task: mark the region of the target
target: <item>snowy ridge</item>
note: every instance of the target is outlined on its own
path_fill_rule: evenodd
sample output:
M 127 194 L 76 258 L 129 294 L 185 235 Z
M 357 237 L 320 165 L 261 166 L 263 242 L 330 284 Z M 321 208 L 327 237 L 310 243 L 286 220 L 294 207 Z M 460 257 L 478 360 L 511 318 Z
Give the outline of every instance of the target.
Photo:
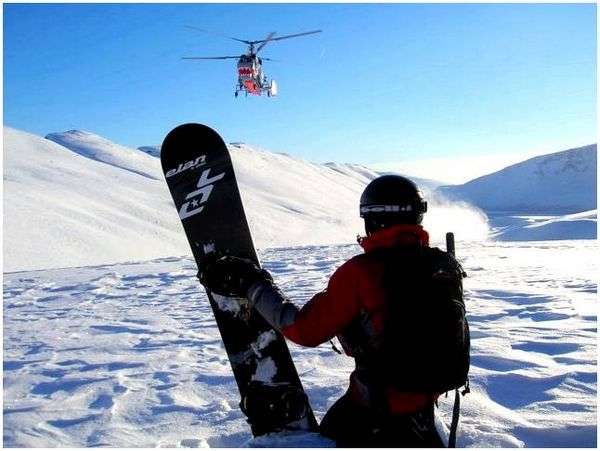
M 92 133 L 76 130 L 73 130 L 62 133 L 52 133 L 47 135 L 46 138 L 92 160 L 98 161 L 145 176 L 152 179 L 161 180 L 160 163 L 155 159 L 143 152 L 116 144 L 102 137 Z
M 265 241 L 276 246 L 282 246 L 298 244 L 318 244 L 351 242 L 361 230 L 357 201 L 365 184 L 362 176 L 341 174 L 326 167 L 284 154 L 267 152 L 240 143 L 229 146 L 234 167 L 251 230 L 257 242 Z
M 47 139 L 5 127 L 4 139 L 5 271 L 78 266 L 148 259 L 176 255 L 191 255 L 162 173 L 158 159 L 142 151 L 123 147 L 91 133 L 78 131 L 50 134 Z M 346 164 L 344 172 L 283 154 L 276 154 L 237 143 L 230 148 L 248 220 L 258 248 L 312 244 L 349 243 L 364 229 L 358 214 L 358 199 L 371 174 L 363 168 Z M 471 230 L 462 236 L 466 239 L 484 239 L 489 232 L 485 216 L 472 209 L 441 204 L 425 220 L 434 238 L 442 241 L 445 231 L 452 229 Z
M 329 162 L 324 165 L 330 168 L 343 174 L 349 175 L 354 177 L 358 176 L 362 177 L 364 183 L 366 184 L 380 175 L 379 173 L 368 168 L 364 166 L 355 164 L 342 164 L 333 162 Z
M 137 149 L 145 153 L 154 157 L 160 158 L 160 156 L 161 146 L 142 146 Z
M 504 211 L 528 213 L 576 213 L 597 208 L 597 145 L 593 144 L 587 146 L 536 157 L 508 167 L 498 172 L 481 177 L 462 185 L 442 187 L 437 191 L 449 197 L 461 199 L 470 202 L 487 211 Z
M 356 236 L 365 232 L 363 222 L 359 215 L 359 200 L 364 187 L 378 174 L 362 166 L 349 164 L 325 165 L 312 163 L 290 155 L 259 150 L 242 143 L 238 143 L 229 146 L 251 230 L 257 242 L 264 239 L 273 247 L 307 244 L 324 244 L 353 242 Z M 443 241 L 447 231 L 454 230 L 461 239 L 472 240 L 487 239 L 489 232 L 488 220 L 481 211 L 463 202 L 449 202 L 441 196 L 434 196 L 430 193 L 431 208 L 424 220 L 424 225 L 430 233 L 433 241 L 439 243 Z
M 183 255 L 188 245 L 176 214 L 162 214 L 174 210 L 160 174 L 159 163 L 155 158 L 113 146 L 82 148 L 74 145 L 73 138 L 78 136 L 98 142 L 95 136 L 69 134 L 70 144 L 79 149 L 75 152 L 50 140 L 5 127 L 4 134 L 4 271 L 86 265 L 154 258 L 167 255 Z

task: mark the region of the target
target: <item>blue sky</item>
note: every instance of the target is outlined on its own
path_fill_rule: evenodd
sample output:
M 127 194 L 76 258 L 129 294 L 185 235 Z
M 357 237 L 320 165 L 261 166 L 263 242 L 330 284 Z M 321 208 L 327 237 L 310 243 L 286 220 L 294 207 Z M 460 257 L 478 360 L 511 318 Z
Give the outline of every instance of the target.
M 463 165 L 482 157 L 514 156 L 566 148 L 596 141 L 596 5 L 561 4 L 421 4 L 103 4 L 4 4 L 4 124 L 40 135 L 71 129 L 89 130 L 121 144 L 136 146 L 158 144 L 171 127 L 183 122 L 203 122 L 217 129 L 227 141 L 242 141 L 275 151 L 287 152 L 314 161 L 352 162 L 384 167 L 403 162 L 438 161 L 439 170 L 447 170 L 448 160 Z M 264 64 L 266 73 L 278 82 L 280 94 L 277 98 L 234 98 L 235 61 L 193 62 L 180 60 L 181 55 L 239 55 L 245 48 L 234 41 L 193 32 L 186 24 L 246 39 L 260 39 L 271 31 L 286 34 L 322 28 L 321 34 L 269 44 L 261 54 L 281 61 Z

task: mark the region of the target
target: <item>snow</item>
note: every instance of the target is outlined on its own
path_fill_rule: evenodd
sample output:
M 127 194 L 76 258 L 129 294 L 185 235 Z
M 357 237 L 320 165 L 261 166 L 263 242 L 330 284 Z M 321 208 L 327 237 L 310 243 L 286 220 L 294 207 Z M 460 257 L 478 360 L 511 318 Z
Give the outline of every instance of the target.
M 89 132 L 74 130 L 61 133 L 52 133 L 47 135 L 46 139 L 57 143 L 85 157 L 98 161 L 145 176 L 152 179 L 162 180 L 159 161 L 145 153 L 116 144 L 102 137 Z
M 559 240 L 570 239 L 596 239 L 597 233 L 597 210 L 591 210 L 574 214 L 566 215 L 502 215 L 497 220 L 493 217 L 492 222 L 497 224 L 493 236 L 495 239 L 507 241 Z
M 142 146 L 137 149 L 149 155 L 160 158 L 160 152 L 161 146 Z
M 595 144 L 551 154 L 535 157 L 520 163 L 515 164 L 492 174 L 486 175 L 459 186 L 442 187 L 438 191 L 449 197 L 462 199 L 474 204 L 487 211 L 505 211 L 527 213 L 553 213 L 558 214 L 577 213 L 597 208 L 597 148 Z
M 238 405 L 239 395 L 208 301 L 195 276 L 197 270 L 160 169 L 158 146 L 130 149 L 91 133 L 73 130 L 44 138 L 4 127 L 4 446 L 21 447 L 330 447 L 333 443 L 315 434 L 277 434 L 253 440 Z M 464 398 L 457 445 L 468 447 L 595 447 L 597 427 L 597 263 L 596 146 L 588 146 L 526 161 L 461 186 L 435 190 L 437 181 L 419 180 L 430 206 L 424 223 L 438 246 L 447 230 L 456 232 L 458 254 L 469 276 L 465 281 L 465 295 L 472 335 L 471 393 Z M 378 173 L 359 165 L 331 163 L 323 165 L 233 142 L 230 148 L 248 218 L 263 263 L 290 298 L 300 304 L 325 287 L 331 272 L 361 249 L 351 241 L 362 229 L 357 204 L 363 188 Z M 312 349 L 293 345 L 289 347 L 318 419 L 345 391 L 353 361 L 334 352 L 328 344 Z M 439 422 L 448 425 L 453 398 L 440 399 Z M 254 377 L 268 381 L 274 370 L 267 358 Z M 218 300 L 226 308 L 239 308 L 227 298 Z M 271 337 L 263 336 L 256 346 L 264 346 Z
M 47 140 L 6 126 L 4 132 L 4 270 L 11 271 L 105 264 L 191 254 L 161 171 L 158 159 L 140 150 L 120 146 L 90 132 L 74 131 L 49 134 Z M 255 244 L 258 248 L 313 244 L 350 243 L 364 230 L 358 214 L 358 201 L 363 188 L 375 174 L 357 165 L 328 166 L 312 163 L 283 154 L 276 154 L 237 143 L 229 146 Z M 471 206 L 443 203 L 425 220 L 434 235 L 443 236 L 448 227 L 460 227 L 466 239 L 485 239 L 490 231 L 485 216 Z
M 4 274 L 4 445 L 32 447 L 112 446 L 125 447 L 239 447 L 332 446 L 330 442 L 316 435 L 274 435 L 253 440 L 238 406 L 239 396 L 206 296 L 195 279 L 196 266 L 190 257 L 175 257 L 128 263 Z M 457 251 L 469 276 L 465 281 L 465 295 L 472 332 L 471 393 L 464 398 L 457 445 L 468 447 L 596 447 L 596 311 L 597 243 L 587 240 L 522 242 L 457 242 Z M 261 259 L 288 296 L 300 305 L 324 287 L 331 272 L 359 249 L 357 245 L 325 245 L 262 250 Z M 334 352 L 328 344 L 313 349 L 291 345 L 290 349 L 317 417 L 321 419 L 328 408 L 344 393 L 353 361 Z M 449 423 L 453 397 L 441 398 L 440 421 Z
M 90 265 L 112 262 L 150 259 L 168 255 L 183 255 L 189 247 L 162 178 L 158 160 L 140 152 L 106 144 L 101 138 L 88 134 L 68 132 L 62 141 L 77 149 L 73 151 L 50 140 L 5 127 L 4 132 L 4 271 Z M 76 137 L 87 143 L 94 143 L 85 149 L 74 144 Z

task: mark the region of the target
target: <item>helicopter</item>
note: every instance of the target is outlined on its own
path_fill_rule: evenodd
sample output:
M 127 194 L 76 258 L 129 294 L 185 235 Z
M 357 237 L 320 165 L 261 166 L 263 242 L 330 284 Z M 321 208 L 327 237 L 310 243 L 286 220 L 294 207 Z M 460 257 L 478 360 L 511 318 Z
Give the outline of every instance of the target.
M 244 43 L 249 46 L 247 52 L 239 56 L 224 56 L 206 57 L 202 56 L 182 57 L 182 59 L 189 60 L 214 60 L 237 59 L 237 66 L 238 80 L 235 89 L 234 96 L 237 98 L 240 92 L 245 92 L 246 96 L 249 94 L 259 96 L 264 92 L 269 97 L 276 96 L 278 92 L 277 84 L 274 79 L 269 80 L 262 70 L 263 61 L 276 61 L 271 59 L 258 57 L 258 53 L 270 42 L 297 37 L 323 32 L 322 29 L 300 33 L 275 37 L 276 32 L 270 32 L 263 40 L 246 40 L 228 36 L 216 34 L 218 36 Z M 206 33 L 215 34 L 199 28 L 188 26 L 186 27 Z

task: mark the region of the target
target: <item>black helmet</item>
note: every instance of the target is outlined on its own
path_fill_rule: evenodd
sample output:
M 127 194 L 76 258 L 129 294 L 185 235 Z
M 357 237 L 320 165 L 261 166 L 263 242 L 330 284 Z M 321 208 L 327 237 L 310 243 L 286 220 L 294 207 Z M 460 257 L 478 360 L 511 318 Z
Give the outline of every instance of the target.
M 365 227 L 368 234 L 378 229 L 396 224 L 420 224 L 427 209 L 427 203 L 424 199 L 416 184 L 407 178 L 397 175 L 384 175 L 370 182 L 361 195 L 360 204 L 360 216 L 365 219 Z

